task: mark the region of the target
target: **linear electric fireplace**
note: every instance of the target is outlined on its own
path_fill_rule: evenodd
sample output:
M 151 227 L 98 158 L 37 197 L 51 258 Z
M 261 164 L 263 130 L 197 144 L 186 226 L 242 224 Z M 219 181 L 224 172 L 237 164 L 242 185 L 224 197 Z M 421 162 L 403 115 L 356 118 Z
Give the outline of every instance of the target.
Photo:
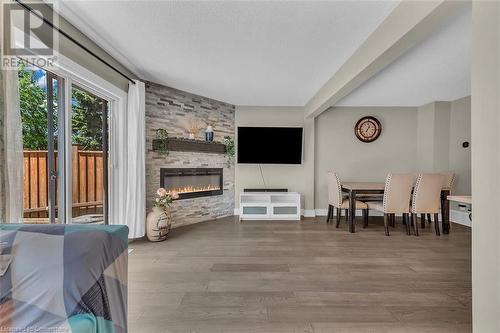
M 160 168 L 160 186 L 166 189 L 168 192 L 173 191 L 177 191 L 179 195 L 179 200 L 183 199 L 208 196 L 223 195 L 223 168 Z

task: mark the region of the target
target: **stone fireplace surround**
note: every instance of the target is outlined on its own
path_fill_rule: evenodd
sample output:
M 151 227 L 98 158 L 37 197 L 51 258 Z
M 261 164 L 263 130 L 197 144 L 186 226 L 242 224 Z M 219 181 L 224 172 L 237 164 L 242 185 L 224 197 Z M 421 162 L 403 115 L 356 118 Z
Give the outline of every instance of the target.
M 172 206 L 173 227 L 181 226 L 218 218 L 234 214 L 234 178 L 235 172 L 234 165 L 228 166 L 224 154 L 196 152 L 170 151 L 167 156 L 152 150 L 152 141 L 156 136 L 156 129 L 161 128 L 166 129 L 171 137 L 186 138 L 185 124 L 188 119 L 193 117 L 198 119 L 205 124 L 213 127 L 215 141 L 222 142 L 224 136 L 231 136 L 234 140 L 235 130 L 235 106 L 229 104 L 150 82 L 147 82 L 145 95 L 146 99 L 146 204 L 148 213 L 151 209 L 155 193 L 160 185 L 160 168 L 223 168 L 223 193 L 219 195 L 175 200 Z M 195 139 L 203 140 L 203 129 Z

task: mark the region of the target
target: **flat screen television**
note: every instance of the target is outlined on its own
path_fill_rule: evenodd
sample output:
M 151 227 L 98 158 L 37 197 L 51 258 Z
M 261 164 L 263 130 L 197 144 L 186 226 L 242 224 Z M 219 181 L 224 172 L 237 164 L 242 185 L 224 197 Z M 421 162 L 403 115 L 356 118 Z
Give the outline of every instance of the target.
M 297 127 L 238 127 L 237 146 L 237 163 L 266 164 L 302 164 L 302 158 L 303 128 Z

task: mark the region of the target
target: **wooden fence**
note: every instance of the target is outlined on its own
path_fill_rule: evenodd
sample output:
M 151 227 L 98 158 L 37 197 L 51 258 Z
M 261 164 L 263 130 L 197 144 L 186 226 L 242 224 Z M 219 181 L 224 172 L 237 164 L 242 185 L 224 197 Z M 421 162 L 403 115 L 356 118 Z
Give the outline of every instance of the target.
M 73 146 L 72 153 L 72 187 L 73 209 L 73 216 L 79 216 L 93 213 L 102 214 L 103 196 L 103 155 L 102 151 L 90 151 L 80 150 L 78 146 Z M 44 218 L 48 217 L 48 151 L 40 151 L 26 150 L 24 153 L 24 187 L 23 191 L 24 197 L 24 218 Z M 56 154 L 56 171 L 58 167 L 57 164 L 57 151 Z M 58 194 L 56 188 L 56 204 Z

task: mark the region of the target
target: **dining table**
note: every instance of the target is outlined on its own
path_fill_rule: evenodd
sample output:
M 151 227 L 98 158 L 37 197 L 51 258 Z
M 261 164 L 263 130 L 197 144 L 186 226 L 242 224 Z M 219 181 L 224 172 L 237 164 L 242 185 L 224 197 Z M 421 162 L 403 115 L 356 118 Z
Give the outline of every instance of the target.
M 355 203 L 357 199 L 357 196 L 376 195 L 384 195 L 385 182 L 344 182 L 340 184 L 342 192 L 347 194 L 349 202 L 348 227 L 348 231 L 351 233 L 355 233 Z M 449 203 L 448 196 L 451 189 L 443 187 L 440 195 L 441 205 L 442 227 L 442 232 L 445 234 L 449 234 L 450 227 L 449 218 Z

